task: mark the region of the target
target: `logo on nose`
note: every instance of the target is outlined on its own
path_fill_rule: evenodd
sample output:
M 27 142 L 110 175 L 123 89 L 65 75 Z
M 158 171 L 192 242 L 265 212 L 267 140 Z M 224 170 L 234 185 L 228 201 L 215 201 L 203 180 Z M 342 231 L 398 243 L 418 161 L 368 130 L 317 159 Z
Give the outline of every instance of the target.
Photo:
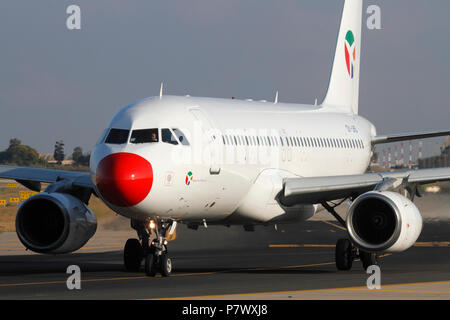
M 186 175 L 185 179 L 185 183 L 186 185 L 190 185 L 190 184 L 193 179 L 193 175 L 191 171 L 189 171 Z
M 114 153 L 103 158 L 98 165 L 96 175 L 96 183 L 98 190 L 103 198 L 111 204 L 122 207 L 127 207 L 136 205 L 145 199 L 151 190 L 153 182 L 153 171 L 152 166 L 149 161 L 138 155 L 130 153 Z

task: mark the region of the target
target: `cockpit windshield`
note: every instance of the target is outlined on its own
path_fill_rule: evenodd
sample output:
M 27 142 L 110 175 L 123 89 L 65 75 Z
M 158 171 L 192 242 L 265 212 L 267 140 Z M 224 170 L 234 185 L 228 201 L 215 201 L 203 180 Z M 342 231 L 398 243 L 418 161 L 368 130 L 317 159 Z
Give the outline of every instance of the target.
M 123 144 L 127 142 L 129 134 L 129 130 L 112 128 L 113 129 L 110 129 L 109 133 L 105 141 L 106 144 Z
M 178 143 L 176 139 L 171 130 L 167 128 L 162 128 L 164 129 L 161 129 L 162 142 L 164 142 L 169 143 L 174 145 L 178 145 Z
M 129 139 L 129 143 L 133 144 L 154 143 L 161 141 L 161 142 L 168 143 L 174 145 L 178 145 L 179 143 L 183 145 L 189 145 L 187 138 L 181 130 L 176 128 L 164 128 L 160 129 L 156 128 L 150 129 L 140 129 L 132 130 L 131 135 Z M 125 129 L 111 128 L 109 131 L 107 135 L 104 143 L 111 144 L 123 144 L 127 143 L 130 134 L 130 130 Z M 104 138 L 102 138 L 98 141 L 101 143 Z
M 131 143 L 135 144 L 144 143 L 159 142 L 159 137 L 158 130 L 157 128 L 155 129 L 145 129 L 133 130 L 131 135 L 130 142 Z

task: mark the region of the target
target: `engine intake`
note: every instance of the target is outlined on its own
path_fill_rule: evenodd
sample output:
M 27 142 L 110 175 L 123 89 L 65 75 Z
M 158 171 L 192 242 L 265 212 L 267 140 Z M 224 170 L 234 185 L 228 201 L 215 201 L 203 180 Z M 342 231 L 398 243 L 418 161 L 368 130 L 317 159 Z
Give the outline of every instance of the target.
M 398 252 L 406 250 L 414 244 L 420 234 L 422 227 L 422 218 L 418 209 L 409 199 L 397 193 L 388 191 L 372 191 L 363 194 L 356 199 L 351 206 L 348 212 L 346 223 L 349 235 L 355 245 L 361 249 L 370 252 Z
M 16 232 L 23 245 L 34 252 L 43 253 L 67 253 L 77 250 L 83 246 L 95 233 L 97 225 L 96 217 L 85 204 L 78 199 L 70 195 L 61 193 L 40 193 L 25 201 L 19 208 L 16 218 Z

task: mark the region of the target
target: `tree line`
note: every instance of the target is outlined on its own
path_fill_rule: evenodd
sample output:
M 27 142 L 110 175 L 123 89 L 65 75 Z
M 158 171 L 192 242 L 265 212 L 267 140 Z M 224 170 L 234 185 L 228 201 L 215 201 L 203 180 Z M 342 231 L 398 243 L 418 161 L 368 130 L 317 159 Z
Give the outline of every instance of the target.
M 38 152 L 33 148 L 27 145 L 23 145 L 21 141 L 15 137 L 9 140 L 9 147 L 3 151 L 0 151 L 0 164 L 6 165 L 23 166 L 48 167 L 51 166 L 45 159 L 41 159 Z M 73 149 L 72 155 L 73 165 L 76 166 L 89 166 L 90 153 L 83 153 L 83 149 L 79 146 Z M 64 150 L 64 142 L 60 140 L 55 142 L 53 157 L 59 166 L 66 157 Z

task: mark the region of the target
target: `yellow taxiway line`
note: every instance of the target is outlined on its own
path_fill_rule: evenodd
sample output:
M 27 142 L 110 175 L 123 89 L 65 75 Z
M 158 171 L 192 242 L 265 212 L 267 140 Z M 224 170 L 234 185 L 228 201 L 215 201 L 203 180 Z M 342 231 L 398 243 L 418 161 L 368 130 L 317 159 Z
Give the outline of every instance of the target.
M 350 290 L 363 290 L 373 292 L 388 292 L 411 293 L 416 293 L 449 294 L 450 292 L 444 291 L 413 290 L 396 290 L 388 289 L 370 290 L 365 286 L 361 286 L 357 287 L 328 288 L 322 289 L 310 289 L 304 290 L 284 291 L 261 292 L 247 293 L 224 294 L 216 295 L 193 296 L 183 297 L 167 298 L 145 299 L 141 300 L 183 300 L 198 299 L 219 298 L 223 298 L 241 296 L 251 296 L 253 295 L 258 296 L 263 295 L 284 294 L 307 293 L 322 292 L 327 291 Z M 450 283 L 450 281 L 436 281 L 432 282 L 427 282 L 405 283 L 394 284 L 384 285 L 387 287 L 410 286 L 415 285 L 440 284 L 445 284 Z
M 271 248 L 292 248 L 309 247 L 318 248 L 322 247 L 327 248 L 335 247 L 335 245 L 333 244 L 269 244 L 268 247 Z M 450 246 L 450 242 L 446 241 L 438 242 L 439 241 L 435 241 L 431 242 L 417 242 L 412 246 L 417 247 L 448 247 Z
M 231 270 L 227 270 L 214 272 L 185 273 L 175 273 L 170 276 L 173 277 L 178 277 L 195 276 L 210 275 L 214 274 L 231 272 L 246 271 L 256 271 L 267 270 L 280 269 L 299 268 L 303 268 L 315 266 L 320 266 L 331 265 L 335 262 L 327 262 L 325 263 L 309 264 L 293 266 L 268 267 L 256 268 L 247 268 Z M 50 281 L 34 282 L 16 283 L 12 283 L 0 284 L 0 287 L 28 286 L 37 285 L 65 284 L 66 280 L 62 281 Z M 124 280 L 147 279 L 151 279 L 154 277 L 140 276 L 133 277 L 121 277 L 107 278 L 85 279 L 81 279 L 81 282 L 113 281 Z
M 330 222 L 325 220 L 318 220 L 322 222 L 330 225 L 341 230 L 342 230 L 346 231 L 347 229 L 341 226 Z
M 252 268 L 247 268 L 232 270 L 228 270 L 213 272 L 189 273 L 172 274 L 171 276 L 173 277 L 194 276 L 209 275 L 221 273 L 245 271 L 256 271 L 280 269 L 288 269 L 303 268 L 321 266 L 334 265 L 334 262 L 323 262 L 325 263 L 308 264 L 287 266 Z M 67 282 L 65 281 L 49 281 L 35 282 L 13 283 L 0 284 L 0 287 L 27 286 L 40 285 L 63 284 Z M 98 278 L 92 279 L 82 279 L 81 282 L 89 282 L 112 281 L 127 280 L 148 279 L 152 279 L 152 277 L 142 276 L 135 276 L 131 277 Z M 450 242 L 423 242 L 415 244 L 420 247 L 429 246 L 449 246 Z M 336 245 L 322 245 L 308 244 L 302 245 L 297 244 L 293 245 L 268 245 L 275 248 L 288 246 L 293 247 L 307 246 L 316 247 L 333 247 Z M 325 290 L 329 290 L 350 289 L 354 290 L 358 287 L 353 288 L 322 289 L 293 291 L 291 292 L 309 292 Z M 86 247 L 85 250 L 97 248 L 104 248 L 102 247 Z M 379 257 L 385 257 L 391 254 L 386 254 Z M 269 294 L 267 293 L 251 293 L 254 294 Z M 111 245 L 107 248 L 113 248 Z M 268 292 L 272 294 L 277 292 Z M 211 298 L 216 296 L 207 296 Z M 180 298 L 184 300 L 188 298 Z M 234 295 L 241 295 L 239 294 L 231 294 Z M 446 283 L 445 281 L 440 283 Z M 222 296 L 228 296 L 227 294 Z

